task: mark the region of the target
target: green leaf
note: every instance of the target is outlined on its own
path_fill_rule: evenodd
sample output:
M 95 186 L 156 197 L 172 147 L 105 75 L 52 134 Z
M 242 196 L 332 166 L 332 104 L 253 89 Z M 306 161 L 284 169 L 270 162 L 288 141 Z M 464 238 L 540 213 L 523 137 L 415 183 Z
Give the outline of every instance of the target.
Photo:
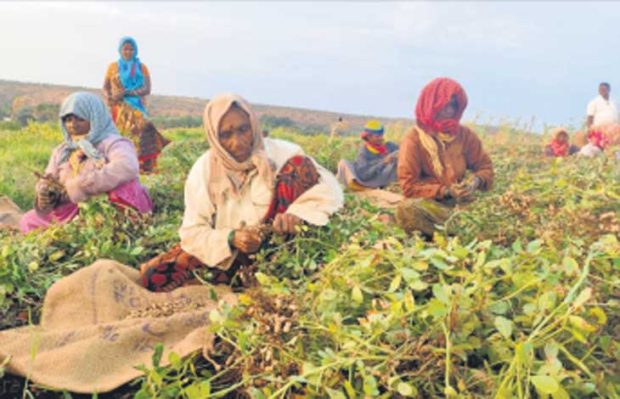
M 344 387 L 349 398 L 351 399 L 355 399 L 356 397 L 356 393 L 355 389 L 349 380 L 345 380 L 347 381 L 344 381 Z
M 412 269 L 408 268 L 402 268 L 400 272 L 405 281 L 409 284 L 420 280 L 420 274 L 416 271 Z
M 445 304 L 444 304 L 440 301 L 438 299 L 434 298 L 435 299 L 431 299 L 428 303 L 428 309 L 427 307 L 428 314 L 435 318 L 440 318 L 445 316 L 448 312 L 448 310 Z
M 596 331 L 597 328 L 589 323 L 584 319 L 582 317 L 570 315 L 571 316 L 568 316 L 569 323 L 581 331 L 589 333 L 592 332 Z
M 157 343 L 154 348 L 154 352 L 152 356 L 152 363 L 155 368 L 158 368 L 160 365 L 160 363 L 164 348 L 162 343 Z
M 402 276 L 399 274 L 397 274 L 392 280 L 388 290 L 390 292 L 394 292 L 398 289 L 400 285 L 402 280 Z
M 592 294 L 592 288 L 588 287 L 587 287 L 579 294 L 573 303 L 573 307 L 575 308 L 579 308 L 581 307 L 591 298 Z
M 412 290 L 417 291 L 422 291 L 428 288 L 428 284 L 420 280 L 418 280 L 409 285 Z
M 326 391 L 328 394 L 330 399 L 347 399 L 345 395 L 342 391 L 338 390 L 336 390 L 326 387 Z
M 135 256 L 139 255 L 143 252 L 144 248 L 140 246 L 137 246 L 130 251 L 130 255 Z
M 376 378 L 373 376 L 368 374 L 364 376 L 363 389 L 364 393 L 367 395 L 371 396 L 375 396 L 379 394 Z
M 33 261 L 28 264 L 28 268 L 29 272 L 33 273 L 37 271 L 39 268 L 39 264 L 35 261 Z
M 446 304 L 450 304 L 449 292 L 449 288 L 447 286 L 438 284 L 434 284 L 432 288 L 433 293 L 435 297 L 436 298 L 440 301 Z
M 497 316 L 494 321 L 494 324 L 497 329 L 504 338 L 509 339 L 511 338 L 513 327 L 513 322 L 501 316 Z
M 570 396 L 567 391 L 560 387 L 557 392 L 553 393 L 552 396 L 553 399 L 570 399 Z
M 447 398 L 450 398 L 457 397 L 458 393 L 452 386 L 448 386 L 444 388 L 444 393 Z
M 202 381 L 199 383 L 195 383 L 184 389 L 186 396 L 190 399 L 200 399 L 208 397 L 211 393 L 211 386 L 209 381 Z
M 223 315 L 216 309 L 212 309 L 209 313 L 209 318 L 211 322 L 216 323 L 220 323 L 224 321 L 225 319 Z
M 445 261 L 437 257 L 432 257 L 430 260 L 430 262 L 433 266 L 442 271 L 448 268 L 449 266 Z
M 515 351 L 520 364 L 527 367 L 531 367 L 534 359 L 534 351 L 532 343 L 528 342 L 524 343 L 518 343 L 516 346 Z
M 579 270 L 579 266 L 576 260 L 571 257 L 565 257 L 562 263 L 566 273 L 569 275 L 573 275 L 577 273 Z
M 541 246 L 541 241 L 539 240 L 535 240 L 528 243 L 526 251 L 531 254 L 535 254 L 536 253 L 540 250 Z
M 364 297 L 361 289 L 360 286 L 356 285 L 352 288 L 352 294 L 351 292 L 352 299 L 355 303 L 360 304 L 363 302 Z
M 406 310 L 410 312 L 414 310 L 415 308 L 415 299 L 412 294 L 408 289 L 404 295 L 404 305 Z
M 559 347 L 557 343 L 558 342 L 552 341 L 546 344 L 544 348 L 545 355 L 548 361 L 550 361 L 556 358 L 559 352 Z
M 560 386 L 554 377 L 547 376 L 534 376 L 530 378 L 532 383 L 536 388 L 537 390 L 544 394 L 553 394 L 559 390 Z
M 397 386 L 397 390 L 400 395 L 407 397 L 412 397 L 417 396 L 418 392 L 416 388 L 410 384 L 404 382 L 400 382 Z
M 174 352 L 170 352 L 168 356 L 168 359 L 170 364 L 175 370 L 179 370 L 180 369 L 182 365 L 180 356 L 176 353 Z
M 64 252 L 63 250 L 58 250 L 49 255 L 48 260 L 54 262 L 63 257 L 65 253 Z
M 506 313 L 509 309 L 509 303 L 505 301 L 501 301 L 495 303 L 488 306 L 488 308 L 491 312 L 495 314 L 502 315 Z
M 605 325 L 607 322 L 607 316 L 603 309 L 599 307 L 594 307 L 589 310 L 589 314 L 593 316 L 597 319 L 597 324 L 601 325 Z
M 255 273 L 256 280 L 262 285 L 265 286 L 269 285 L 270 281 L 270 280 L 269 276 L 263 273 L 259 272 Z

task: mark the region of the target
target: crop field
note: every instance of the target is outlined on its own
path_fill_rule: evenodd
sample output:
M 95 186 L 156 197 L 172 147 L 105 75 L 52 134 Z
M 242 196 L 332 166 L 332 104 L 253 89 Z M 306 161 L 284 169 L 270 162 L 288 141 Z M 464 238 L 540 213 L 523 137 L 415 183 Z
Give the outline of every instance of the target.
M 583 159 L 547 159 L 541 154 L 545 139 L 506 124 L 482 139 L 494 162 L 496 177 L 494 188 L 471 204 L 457 208 L 442 230 L 429 242 L 416 235 L 408 236 L 391 221 L 391 214 L 347 192 L 345 207 L 323 228 L 306 228 L 292 240 L 274 238 L 271 246 L 257 255 L 256 286 L 239 293 L 239 306 L 211 314 L 212 329 L 217 335 L 216 345 L 207 358 L 200 354 L 182 359 L 172 353 L 169 366 L 161 366 L 161 347 L 155 349 L 152 363 L 141 365 L 144 376 L 112 393 L 95 397 L 177 398 L 234 397 L 247 398 L 503 398 L 620 398 L 620 163 L 609 158 Z M 159 174 L 141 177 L 154 199 L 155 213 L 135 223 L 120 216 L 104 197 L 82 205 L 79 218 L 69 224 L 25 236 L 6 230 L 0 232 L 0 329 L 37 323 L 44 294 L 53 282 L 103 257 L 135 267 L 176 244 L 183 211 L 183 186 L 191 165 L 208 148 L 201 129 L 170 129 L 163 133 L 174 142 L 163 151 Z M 52 148 L 62 140 L 58 127 L 33 123 L 20 131 L 0 131 L 0 195 L 10 196 L 23 210 L 33 206 L 35 171 L 43 171 Z M 270 135 L 298 143 L 319 162 L 334 172 L 339 158 L 354 158 L 359 139 L 353 137 L 337 138 L 328 143 L 328 135 L 306 136 L 292 130 L 274 129 Z M 48 391 L 20 381 L 24 397 L 83 397 L 65 393 Z M 398 142 L 406 130 L 401 126 L 387 128 L 387 138 Z

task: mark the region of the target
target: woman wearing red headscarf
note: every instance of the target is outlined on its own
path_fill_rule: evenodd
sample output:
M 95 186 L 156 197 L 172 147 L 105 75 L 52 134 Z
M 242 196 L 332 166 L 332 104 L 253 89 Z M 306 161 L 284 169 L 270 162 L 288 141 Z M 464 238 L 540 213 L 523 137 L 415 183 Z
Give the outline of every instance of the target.
M 460 124 L 460 120 L 467 105 L 467 96 L 460 84 L 450 78 L 437 78 L 426 85 L 419 96 L 416 108 L 416 125 L 404 139 L 399 153 L 397 174 L 405 199 L 398 208 L 396 214 L 397 220 L 406 231 L 421 231 L 426 235 L 433 235 L 434 225 L 444 222 L 449 214 L 449 209 L 444 206 L 473 200 L 474 193 L 478 190 L 486 191 L 492 186 L 494 173 L 492 161 L 483 148 L 480 140 L 472 130 Z M 465 180 L 467 170 L 472 172 L 471 179 Z
M 551 131 L 552 140 L 545 148 L 544 152 L 546 156 L 551 157 L 566 157 L 573 154 L 578 153 L 580 149 L 576 146 L 570 144 L 569 137 L 567 132 L 565 128 L 558 127 Z

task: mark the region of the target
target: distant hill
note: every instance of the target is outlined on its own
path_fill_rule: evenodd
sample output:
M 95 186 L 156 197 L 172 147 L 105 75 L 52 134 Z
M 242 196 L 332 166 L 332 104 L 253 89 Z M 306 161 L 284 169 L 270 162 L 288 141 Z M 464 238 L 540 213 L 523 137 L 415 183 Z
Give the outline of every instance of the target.
M 268 116 L 272 118 L 287 118 L 300 127 L 308 127 L 321 128 L 326 132 L 330 131 L 330 127 L 340 116 L 348 126 L 349 131 L 353 133 L 360 131 L 366 120 L 373 118 L 381 119 L 385 124 L 392 123 L 398 123 L 404 126 L 412 125 L 413 120 L 360 115 L 355 115 L 271 105 L 253 104 L 259 117 Z M 41 104 L 54 104 L 59 105 L 66 96 L 75 91 L 81 90 L 101 94 L 101 90 L 92 88 L 0 80 L 0 109 L 13 110 L 17 107 L 29 106 L 34 107 Z M 158 95 L 147 96 L 148 109 L 151 116 L 156 117 L 182 117 L 186 116 L 201 117 L 207 99 L 202 98 Z

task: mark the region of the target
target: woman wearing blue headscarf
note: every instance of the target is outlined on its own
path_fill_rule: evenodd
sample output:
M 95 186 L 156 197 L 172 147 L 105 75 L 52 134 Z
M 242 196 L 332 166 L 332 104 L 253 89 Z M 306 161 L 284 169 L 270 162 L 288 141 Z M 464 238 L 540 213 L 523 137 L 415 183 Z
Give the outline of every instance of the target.
M 156 167 L 156 161 L 163 147 L 169 143 L 157 130 L 153 124 L 147 119 L 147 111 L 145 105 L 145 96 L 150 95 L 151 85 L 150 75 L 146 65 L 142 63 L 138 57 L 138 47 L 136 41 L 130 37 L 123 37 L 118 46 L 119 60 L 110 64 L 105 77 L 103 91 L 111 111 L 114 122 L 121 133 L 131 139 L 138 151 L 141 172 L 146 173 L 153 172 Z
M 59 116 L 64 142 L 54 149 L 44 175 L 36 184 L 36 193 L 35 208 L 24 215 L 20 221 L 20 230 L 25 233 L 38 228 L 45 228 L 54 223 L 65 223 L 73 219 L 78 213 L 78 203 L 101 194 L 107 194 L 110 200 L 120 208 L 132 208 L 144 214 L 152 211 L 152 203 L 147 191 L 139 182 L 139 164 L 133 144 L 119 134 L 103 101 L 96 95 L 85 92 L 78 92 L 72 94 L 63 101 Z

